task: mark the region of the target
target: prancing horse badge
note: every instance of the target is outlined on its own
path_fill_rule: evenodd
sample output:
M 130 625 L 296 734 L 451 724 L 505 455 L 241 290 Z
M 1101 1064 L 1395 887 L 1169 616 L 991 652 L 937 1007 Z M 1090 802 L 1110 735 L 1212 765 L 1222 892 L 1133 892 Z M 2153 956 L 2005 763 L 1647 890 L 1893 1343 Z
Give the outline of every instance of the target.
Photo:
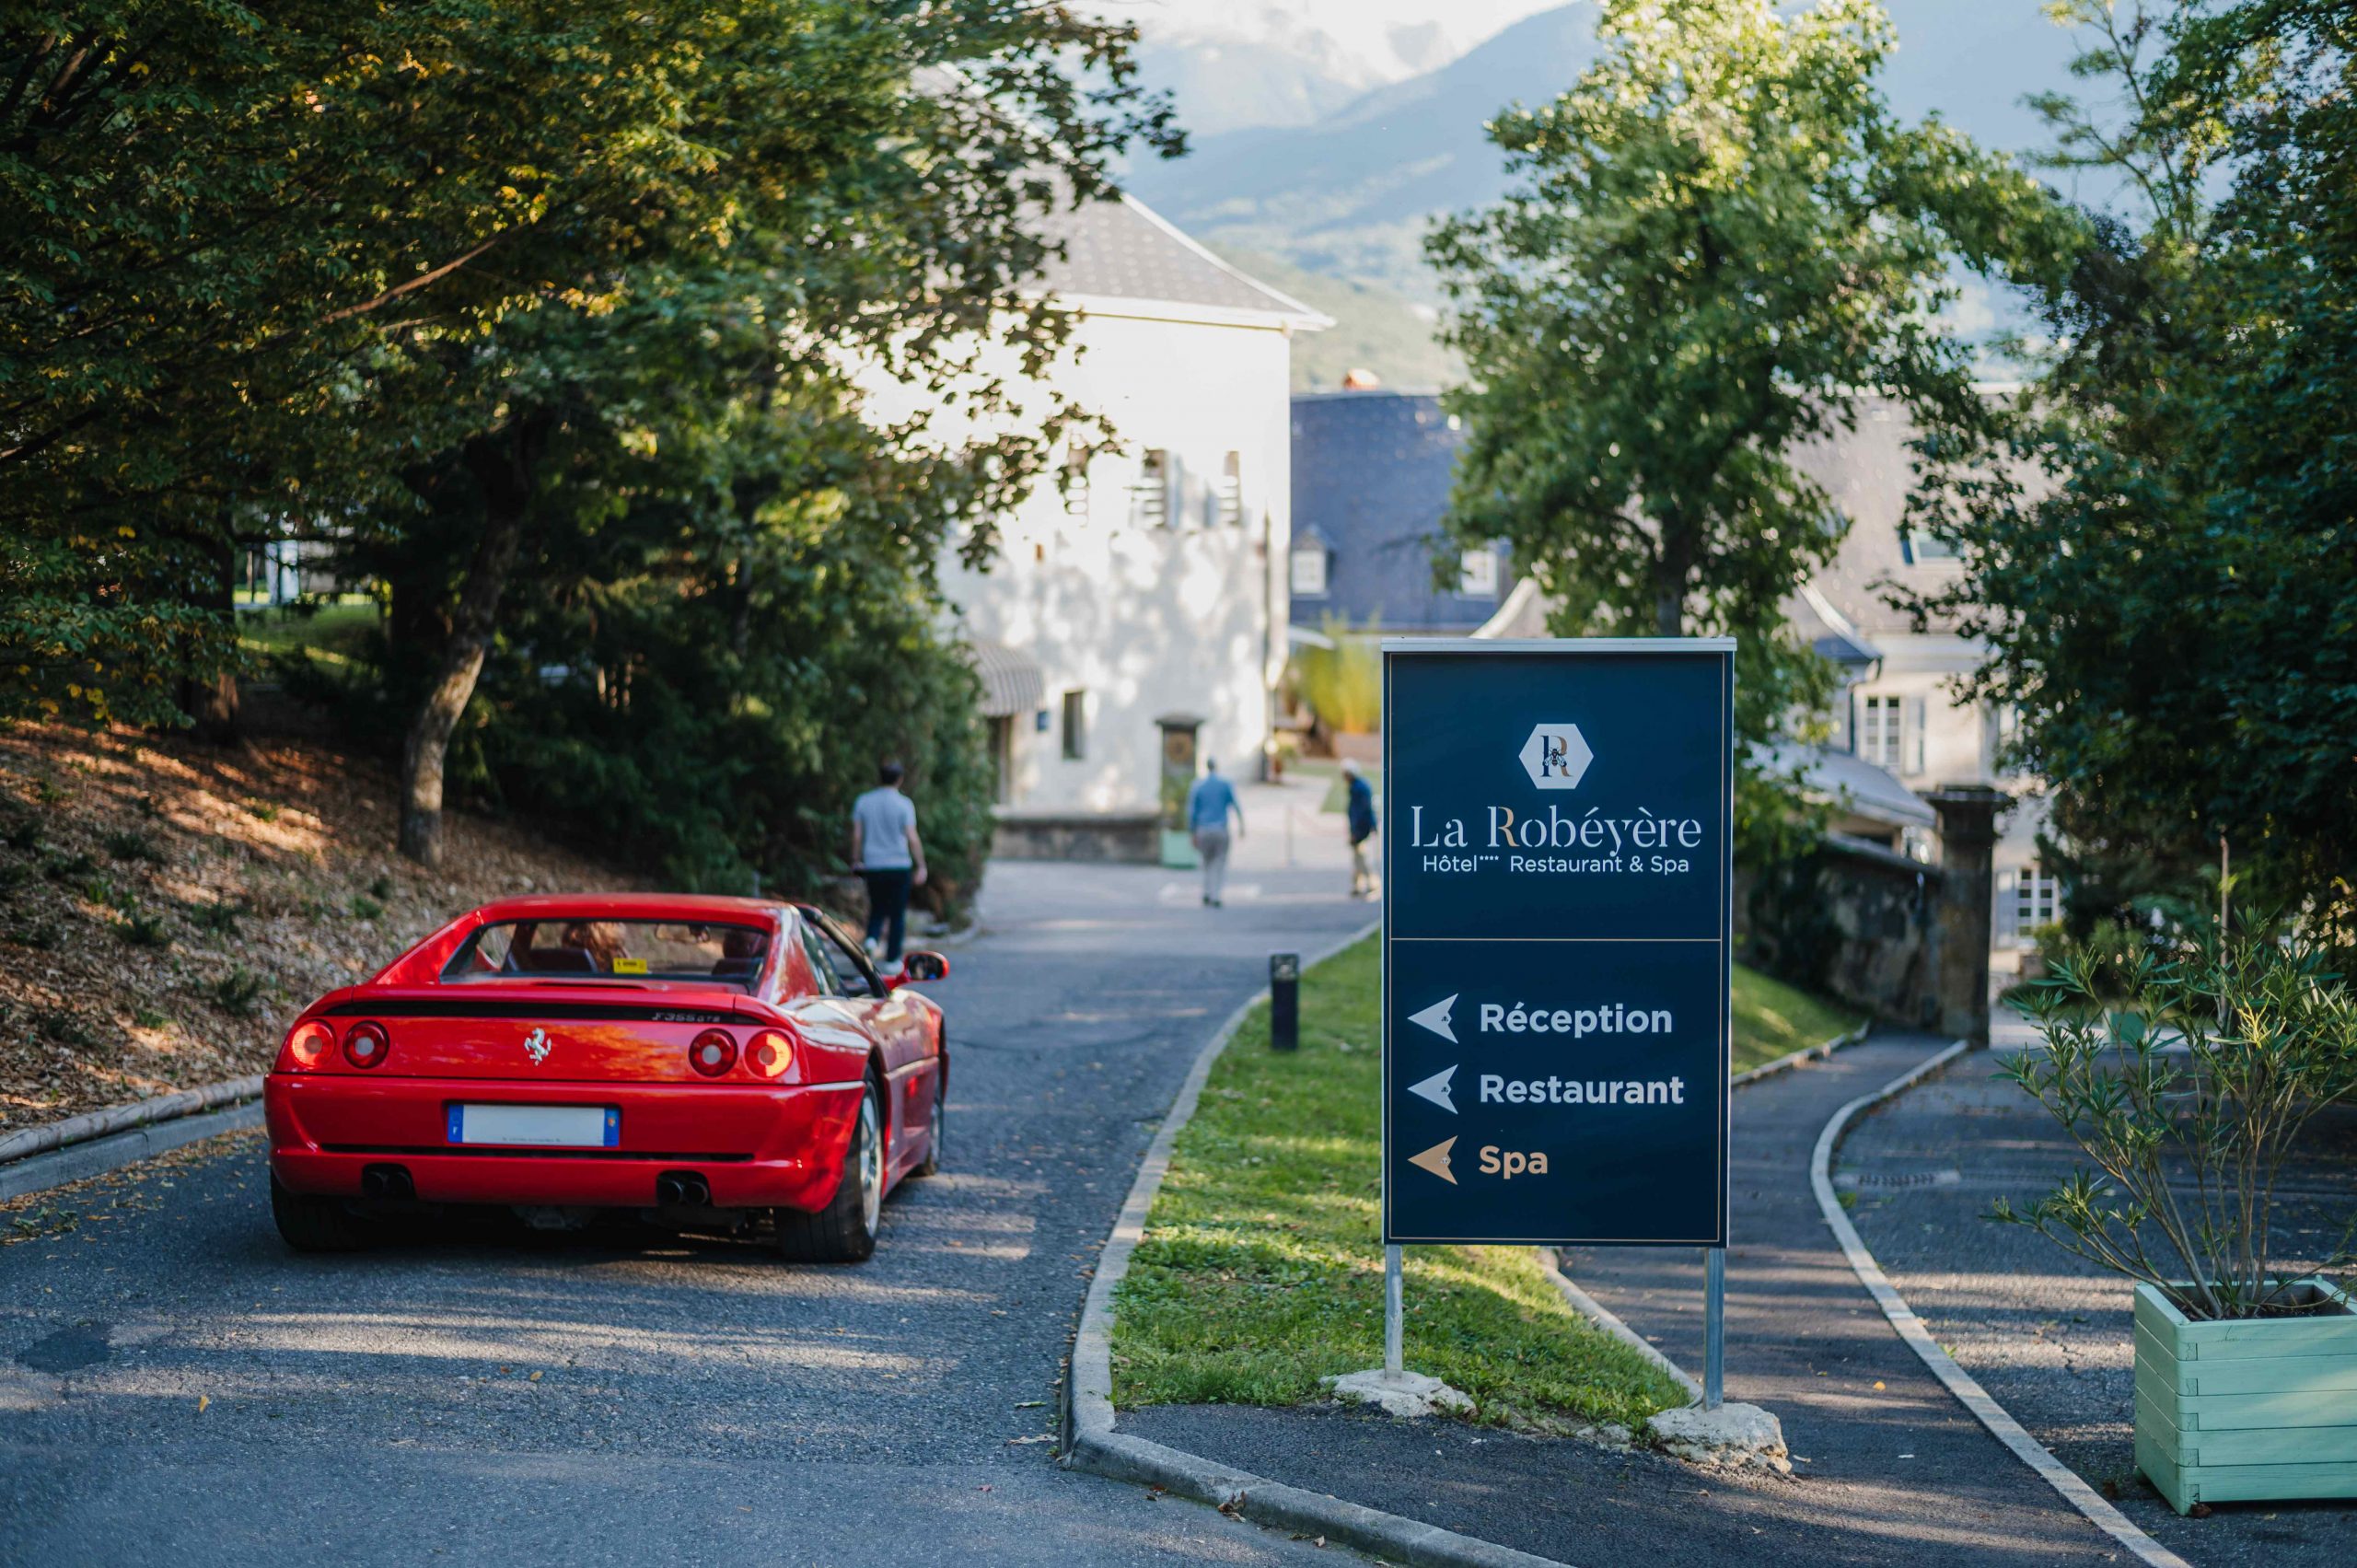
M 541 1064 L 552 1049 L 552 1043 L 544 1028 L 536 1028 L 524 1042 L 524 1049 L 536 1065 Z

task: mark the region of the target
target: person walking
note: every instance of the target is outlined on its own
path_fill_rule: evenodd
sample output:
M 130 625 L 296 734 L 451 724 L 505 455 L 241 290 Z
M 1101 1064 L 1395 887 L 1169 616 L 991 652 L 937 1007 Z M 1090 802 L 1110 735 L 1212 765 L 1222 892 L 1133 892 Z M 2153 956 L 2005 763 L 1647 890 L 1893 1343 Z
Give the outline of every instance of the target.
M 1233 815 L 1237 838 L 1244 833 L 1244 817 L 1233 787 L 1218 772 L 1215 760 L 1207 759 L 1205 774 L 1191 785 L 1187 799 L 1187 817 L 1193 843 L 1199 854 L 1203 877 L 1202 902 L 1211 908 L 1223 906 L 1227 856 L 1230 845 L 1229 819 Z
M 888 966 L 898 966 L 902 957 L 907 911 L 911 888 L 924 885 L 926 870 L 914 805 L 900 789 L 904 771 L 898 761 L 885 761 L 879 768 L 879 784 L 856 797 L 852 809 L 851 865 L 866 887 L 868 909 L 865 941 L 870 956 Z
M 1370 898 L 1376 895 L 1375 879 L 1370 866 L 1368 842 L 1377 829 L 1373 791 L 1354 760 L 1344 758 L 1341 764 L 1347 790 L 1347 826 L 1352 855 L 1352 898 Z

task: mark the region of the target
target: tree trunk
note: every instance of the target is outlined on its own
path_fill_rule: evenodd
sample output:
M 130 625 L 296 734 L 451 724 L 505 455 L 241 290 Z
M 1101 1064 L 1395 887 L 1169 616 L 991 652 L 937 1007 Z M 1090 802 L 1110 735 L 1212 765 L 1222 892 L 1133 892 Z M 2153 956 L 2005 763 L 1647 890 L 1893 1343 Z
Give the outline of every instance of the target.
M 1678 637 L 1683 635 L 1683 599 L 1691 577 L 1699 544 L 1684 523 L 1674 516 L 1661 517 L 1655 565 L 1654 592 L 1657 637 Z
M 451 632 L 434 679 L 410 727 L 403 753 L 399 853 L 425 865 L 437 867 L 441 861 L 444 771 L 448 743 L 473 693 L 494 629 L 498 605 L 517 554 L 528 511 L 532 474 L 540 443 L 541 422 L 533 418 L 510 430 L 501 441 L 479 443 L 468 457 L 483 490 L 487 516 L 451 619 Z
M 233 745 L 240 738 L 240 691 L 234 664 L 226 664 L 208 675 L 187 675 L 180 682 L 180 706 L 193 720 L 197 737 L 213 745 Z M 235 582 L 238 548 L 226 538 L 214 550 L 216 569 L 203 589 L 192 597 L 197 604 L 235 623 Z

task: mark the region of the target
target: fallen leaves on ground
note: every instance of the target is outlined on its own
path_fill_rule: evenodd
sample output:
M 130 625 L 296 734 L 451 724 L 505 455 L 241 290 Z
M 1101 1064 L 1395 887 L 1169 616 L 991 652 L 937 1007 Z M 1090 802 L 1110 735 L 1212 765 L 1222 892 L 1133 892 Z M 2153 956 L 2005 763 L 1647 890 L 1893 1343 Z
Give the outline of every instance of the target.
M 314 740 L 274 738 L 231 749 L 120 727 L 93 734 L 57 726 L 22 726 L 0 735 L 0 1134 L 86 1111 L 267 1070 L 290 1017 L 323 991 L 361 980 L 448 918 L 491 898 L 519 892 L 607 889 L 630 885 L 612 871 L 505 826 L 449 812 L 446 865 L 431 873 L 394 854 L 395 785 L 385 771 Z

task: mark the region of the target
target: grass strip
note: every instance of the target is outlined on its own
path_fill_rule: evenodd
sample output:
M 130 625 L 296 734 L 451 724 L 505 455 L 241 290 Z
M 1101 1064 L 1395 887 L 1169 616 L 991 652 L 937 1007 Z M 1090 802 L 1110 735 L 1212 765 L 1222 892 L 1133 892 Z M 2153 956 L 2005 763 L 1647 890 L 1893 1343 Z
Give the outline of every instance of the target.
M 1301 982 L 1301 1051 L 1281 1055 L 1269 1051 L 1266 1005 L 1254 1010 L 1213 1070 L 1196 1114 L 1182 1134 L 1117 1299 L 1112 1347 L 1116 1404 L 1189 1403 L 1294 1404 L 1324 1398 L 1318 1378 L 1381 1365 L 1379 938 L 1369 937 L 1307 972 Z M 1405 1252 L 1405 1361 L 1472 1396 L 1479 1422 L 1550 1431 L 1602 1420 L 1634 1424 L 1657 1410 L 1686 1402 L 1682 1390 L 1647 1361 L 1571 1310 L 1524 1248 L 1415 1247 Z
M 1739 965 L 1734 968 L 1732 978 L 1732 1070 L 1738 1073 L 1850 1031 L 1861 1021 L 1858 1016 L 1842 1012 L 1838 1005 Z

